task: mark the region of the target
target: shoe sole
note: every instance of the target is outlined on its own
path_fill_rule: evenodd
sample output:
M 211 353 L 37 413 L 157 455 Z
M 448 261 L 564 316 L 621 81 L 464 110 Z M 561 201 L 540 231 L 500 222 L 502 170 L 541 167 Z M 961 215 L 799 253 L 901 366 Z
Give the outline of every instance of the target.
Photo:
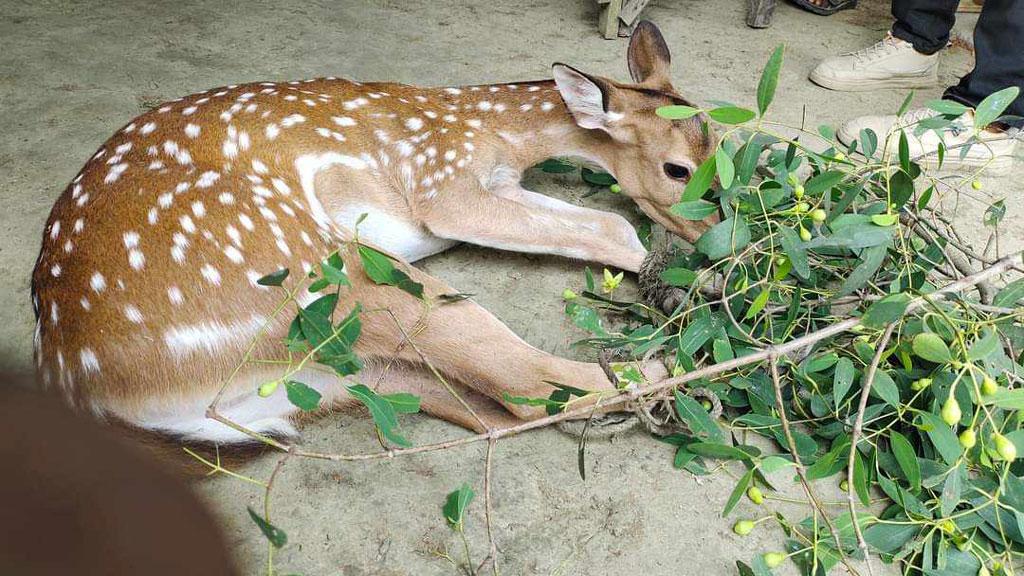
M 831 90 L 849 92 L 856 92 L 880 89 L 907 88 L 919 88 L 932 87 L 938 84 L 937 70 L 925 75 L 914 75 L 894 76 L 886 79 L 852 80 L 839 79 L 828 77 L 818 74 L 817 70 L 813 70 L 809 77 L 812 82 L 820 86 Z
M 967 157 L 961 160 L 958 155 L 959 150 L 951 150 L 946 153 L 941 168 L 942 172 L 972 172 L 984 166 L 983 175 L 995 177 L 1008 175 L 1012 170 L 1014 157 L 1011 155 L 1000 156 L 992 159 Z M 921 167 L 935 170 L 939 169 L 937 154 L 932 154 L 917 161 Z M 857 139 L 859 135 L 851 135 L 840 129 L 835 136 L 843 144 L 849 146 L 852 141 Z

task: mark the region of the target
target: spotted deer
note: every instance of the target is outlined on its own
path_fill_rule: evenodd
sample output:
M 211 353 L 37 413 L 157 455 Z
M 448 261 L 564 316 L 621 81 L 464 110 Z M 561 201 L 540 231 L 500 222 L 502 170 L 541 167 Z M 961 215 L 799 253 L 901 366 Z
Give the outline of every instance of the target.
M 455 290 L 407 264 L 465 242 L 505 250 L 559 255 L 636 272 L 647 254 L 632 226 L 620 215 L 570 204 L 520 187 L 523 171 L 549 157 L 579 157 L 607 169 L 648 216 L 691 241 L 707 224 L 682 220 L 670 213 L 691 173 L 714 149 L 700 118 L 669 122 L 654 115 L 658 106 L 687 103 L 670 84 L 668 47 L 655 25 L 641 23 L 630 41 L 627 60 L 633 83 L 620 83 L 555 63 L 552 80 L 457 87 L 423 88 L 391 83 L 364 83 L 336 78 L 226 86 L 168 102 L 134 119 L 103 144 L 55 203 L 45 228 L 31 288 L 36 312 L 35 353 L 43 385 L 60 391 L 74 404 L 116 421 L 185 438 L 222 442 L 242 441 L 245 436 L 205 415 L 208 404 L 261 327 L 266 331 L 255 351 L 262 358 L 283 358 L 287 319 L 267 317 L 282 295 L 255 282 L 282 267 L 305 272 L 340 246 L 352 284 L 343 291 L 339 308 L 389 309 L 395 317 L 366 314 L 356 350 L 368 365 L 358 378 L 373 384 L 386 360 L 398 358 L 381 385 L 385 391 L 407 390 L 421 396 L 424 411 L 475 430 L 483 427 L 430 376 L 419 353 L 454 385 L 489 427 L 543 415 L 543 409 L 507 403 L 505 394 L 546 398 L 553 381 L 592 391 L 611 387 L 600 365 L 559 358 L 530 346 L 471 299 L 433 308 L 415 339 L 417 350 L 397 345 L 422 315 L 422 303 L 394 287 L 378 285 L 366 278 L 350 245 L 359 218 L 358 240 L 394 256 L 431 299 Z M 273 364 L 246 365 L 220 402 L 220 413 L 257 433 L 294 435 L 296 411 L 281 389 L 264 399 L 254 393 L 260 383 L 280 376 Z M 335 376 L 310 369 L 299 378 L 322 393 L 326 406 L 351 401 Z M 652 379 L 664 376 L 653 362 L 643 368 Z

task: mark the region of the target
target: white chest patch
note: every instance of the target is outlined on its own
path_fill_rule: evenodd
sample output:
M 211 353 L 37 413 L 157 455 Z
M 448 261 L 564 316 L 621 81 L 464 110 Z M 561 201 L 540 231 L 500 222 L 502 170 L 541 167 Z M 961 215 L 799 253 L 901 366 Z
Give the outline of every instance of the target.
M 334 212 L 331 216 L 336 224 L 348 230 L 354 230 L 356 222 L 362 214 L 368 215 L 359 225 L 359 236 L 372 245 L 411 262 L 442 252 L 457 244 L 457 241 L 440 238 L 430 233 L 426 228 L 411 220 L 379 211 L 370 205 L 350 205 Z

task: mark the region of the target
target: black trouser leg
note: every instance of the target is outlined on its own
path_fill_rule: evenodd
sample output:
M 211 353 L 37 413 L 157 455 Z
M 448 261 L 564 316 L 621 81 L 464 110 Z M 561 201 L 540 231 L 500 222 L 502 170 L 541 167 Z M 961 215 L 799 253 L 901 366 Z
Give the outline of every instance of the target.
M 1018 0 L 986 0 L 974 33 L 976 63 L 974 70 L 961 78 L 959 84 L 946 90 L 944 97 L 974 107 L 992 93 L 1011 86 L 1018 86 L 1024 94 L 1024 1 Z M 1022 94 L 1009 106 L 1006 113 L 1017 116 L 1024 116 L 1024 96 Z
M 959 0 L 893 0 L 891 10 L 895 20 L 892 30 L 893 36 L 911 43 L 917 51 L 926 54 L 932 54 L 942 49 L 948 43 L 951 30 L 955 21 L 955 13 Z

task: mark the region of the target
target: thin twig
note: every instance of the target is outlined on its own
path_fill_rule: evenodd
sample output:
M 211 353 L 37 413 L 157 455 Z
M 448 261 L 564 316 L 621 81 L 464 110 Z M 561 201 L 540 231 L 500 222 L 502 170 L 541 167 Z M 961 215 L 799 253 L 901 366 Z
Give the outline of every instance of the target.
M 497 548 L 493 533 L 492 524 L 492 500 L 491 496 L 492 474 L 492 464 L 493 454 L 496 444 L 496 439 L 489 439 L 488 444 L 485 461 L 484 490 L 485 516 L 485 522 L 486 530 L 489 542 L 489 553 L 480 564 L 477 569 L 478 573 L 490 562 L 493 575 L 498 576 L 498 561 Z
M 854 473 L 857 445 L 862 434 L 864 416 L 869 396 L 877 370 L 895 328 L 895 323 L 887 324 L 881 337 L 876 346 L 875 354 L 865 374 L 858 405 L 858 409 L 851 437 L 851 446 L 848 459 L 847 476 L 847 499 L 853 525 L 859 548 L 865 556 L 869 574 L 874 575 L 873 568 L 867 546 L 856 514 Z

